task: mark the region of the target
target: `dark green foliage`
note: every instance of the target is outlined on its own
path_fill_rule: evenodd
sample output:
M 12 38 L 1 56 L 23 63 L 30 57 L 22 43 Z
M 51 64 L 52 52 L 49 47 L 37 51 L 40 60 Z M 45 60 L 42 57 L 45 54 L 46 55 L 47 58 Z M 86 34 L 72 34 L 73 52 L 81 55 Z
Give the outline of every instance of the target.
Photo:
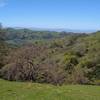
M 75 39 L 79 36 L 83 36 L 86 34 L 81 34 L 83 35 L 75 33 L 75 36 L 73 33 L 67 32 L 61 32 L 47 31 L 36 31 L 28 29 L 21 29 L 9 28 L 5 28 L 5 34 L 6 32 L 5 37 L 5 38 L 7 42 L 15 45 L 16 44 L 17 45 L 29 43 L 33 43 L 35 41 L 43 41 L 43 43 L 46 39 L 47 41 L 53 39 L 61 38 L 66 36 L 69 37 L 70 41 L 69 40 L 69 45 L 74 42 Z
M 7 51 L 7 45 L 4 40 L 4 35 L 5 33 L 3 29 L 1 27 L 0 30 L 0 68 L 3 67 L 4 63 L 4 56 L 6 55 Z
M 60 32 L 36 31 L 36 32 L 31 30 L 25 29 L 17 29 L 19 30 L 9 28 L 5 30 L 6 36 L 4 37 L 8 43 L 11 39 L 12 42 L 16 41 L 23 44 L 24 42 L 24 45 L 16 49 L 11 50 L 11 51 L 8 56 L 7 54 L 3 59 L 5 62 L 3 67 L 0 72 L 2 78 L 9 80 L 22 81 L 30 81 L 44 83 L 50 83 L 55 85 L 68 84 L 95 84 L 99 85 L 100 75 L 100 32 L 93 33 L 88 35 L 84 34 L 79 34 Z M 32 42 L 30 44 L 29 40 L 30 41 Z M 3 54 L 2 51 L 1 54 Z
M 22 44 L 26 44 L 24 43 L 28 42 L 30 43 L 31 41 L 31 43 L 35 41 L 36 40 L 44 40 L 42 39 L 46 40 L 44 39 L 49 39 L 61 37 L 59 32 L 55 32 L 45 31 L 35 31 L 27 29 L 18 29 L 9 28 L 5 29 L 6 33 L 5 37 L 7 42 L 10 43 L 15 44 L 19 44 L 17 45 Z

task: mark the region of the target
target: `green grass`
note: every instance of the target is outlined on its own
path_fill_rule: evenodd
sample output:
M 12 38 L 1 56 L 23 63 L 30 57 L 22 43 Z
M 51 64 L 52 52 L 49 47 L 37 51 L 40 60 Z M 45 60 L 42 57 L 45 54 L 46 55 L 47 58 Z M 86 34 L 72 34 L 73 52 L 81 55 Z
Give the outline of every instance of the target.
M 92 86 L 86 85 L 88 86 L 80 85 L 72 85 L 60 86 L 62 87 L 58 86 L 49 85 L 45 84 L 31 83 L 25 82 L 27 83 L 21 82 L 11 82 L 0 79 L 0 100 L 100 100 L 100 86 Z

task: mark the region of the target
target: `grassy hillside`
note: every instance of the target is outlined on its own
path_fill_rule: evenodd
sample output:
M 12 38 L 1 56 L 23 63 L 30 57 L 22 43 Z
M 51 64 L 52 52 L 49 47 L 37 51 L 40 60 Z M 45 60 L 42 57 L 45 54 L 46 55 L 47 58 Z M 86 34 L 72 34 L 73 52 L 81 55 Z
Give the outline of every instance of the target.
M 14 32 L 16 32 L 16 30 L 14 30 L 9 35 L 9 31 L 3 32 L 5 31 L 1 30 L 0 35 L 0 67 L 0 78 L 0 100 L 100 100 L 100 86 L 85 85 L 86 84 L 89 84 L 100 85 L 100 32 L 95 32 L 97 33 L 87 35 L 83 34 L 69 34 L 58 37 L 46 37 L 46 39 L 44 39 L 44 35 L 41 36 L 43 36 L 42 38 L 39 34 L 42 32 L 38 33 L 34 33 L 34 32 L 31 34 L 39 35 L 38 38 L 34 37 L 34 39 L 31 35 L 27 34 L 27 30 L 23 30 L 25 31 L 23 33 L 21 29 L 18 34 L 17 32 L 18 37 L 16 37 Z M 8 45 L 6 42 L 7 37 L 2 35 L 2 33 L 4 33 L 10 37 L 8 40 L 9 42 L 10 40 L 14 42 L 14 40 L 19 39 L 18 42 L 16 41 L 18 45 L 18 47 L 15 46 L 17 45 L 12 45 L 12 43 Z M 19 45 L 20 41 L 19 40 L 24 40 L 26 41 L 24 45 Z M 33 42 L 30 43 L 25 40 L 28 40 Z M 75 85 L 77 84 L 84 84 L 84 85 Z M 69 84 L 76 84 L 74 85 L 67 85 Z M 1 80 L 5 79 L 10 81 Z M 50 34 L 55 34 L 51 32 Z M 45 35 L 48 33 L 42 33 L 45 34 Z M 23 81 L 24 82 L 19 82 L 19 81 Z M 14 35 L 10 35 L 12 34 L 14 33 Z M 49 85 L 52 84 L 54 85 Z
M 15 82 L 11 82 L 2 80 L 0 80 L 0 100 L 100 100 L 100 87 L 98 86 L 93 86 L 75 85 L 61 86 L 56 86 L 44 84 L 30 83 L 26 82 L 26 83 Z

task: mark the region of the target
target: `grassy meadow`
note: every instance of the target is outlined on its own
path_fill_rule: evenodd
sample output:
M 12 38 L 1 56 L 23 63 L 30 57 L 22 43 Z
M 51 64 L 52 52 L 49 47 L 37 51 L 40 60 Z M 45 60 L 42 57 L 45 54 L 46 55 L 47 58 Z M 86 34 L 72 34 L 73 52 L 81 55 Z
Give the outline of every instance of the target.
M 26 83 L 22 82 L 13 82 L 7 81 L 0 79 L 0 100 L 100 100 L 100 86 L 83 85 L 72 85 L 60 86 L 56 86 L 44 84 L 33 83 L 25 82 Z

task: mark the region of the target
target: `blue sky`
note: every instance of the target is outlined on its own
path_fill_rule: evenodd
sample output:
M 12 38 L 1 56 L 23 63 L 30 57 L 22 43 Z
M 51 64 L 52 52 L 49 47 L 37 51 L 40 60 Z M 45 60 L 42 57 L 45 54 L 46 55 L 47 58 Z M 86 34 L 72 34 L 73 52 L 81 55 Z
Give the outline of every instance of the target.
M 11 26 L 13 27 L 17 26 L 22 27 L 31 27 L 48 28 L 60 28 L 77 29 L 100 29 L 100 0 L 0 0 L 0 22 L 2 22 L 4 26 Z

